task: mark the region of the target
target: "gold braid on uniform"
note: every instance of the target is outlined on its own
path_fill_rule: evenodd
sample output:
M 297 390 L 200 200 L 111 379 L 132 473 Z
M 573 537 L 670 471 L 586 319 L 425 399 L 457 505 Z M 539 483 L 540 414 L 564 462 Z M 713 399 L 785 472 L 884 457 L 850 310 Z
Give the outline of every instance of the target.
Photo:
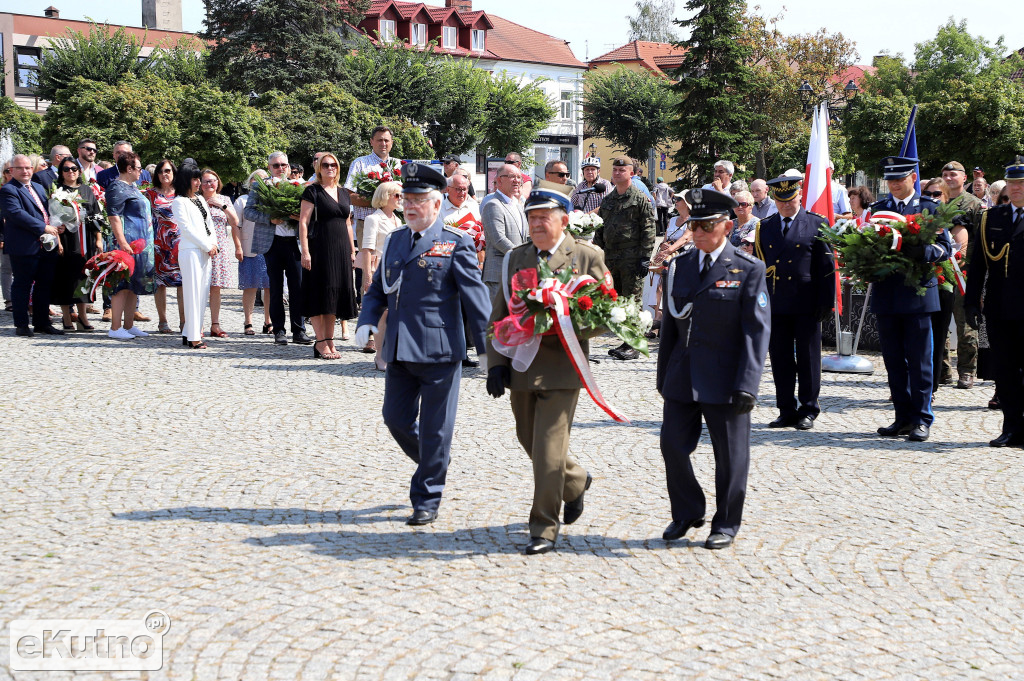
M 997 262 L 1001 260 L 1005 260 L 1004 265 L 1004 276 L 1008 276 L 1008 269 L 1009 259 L 1008 254 L 1010 247 L 1009 243 L 1004 244 L 997 254 L 994 255 L 990 249 L 986 234 L 986 230 L 988 211 L 984 211 L 982 217 L 981 225 L 980 227 L 981 239 L 986 258 L 991 262 Z M 992 243 L 992 249 L 996 245 Z
M 761 261 L 766 263 L 766 259 L 764 255 L 760 240 L 761 223 L 760 219 L 755 229 L 755 249 L 757 256 Z M 766 279 L 771 277 L 773 289 L 773 295 L 775 292 L 778 278 L 776 265 L 766 267 L 765 273 Z

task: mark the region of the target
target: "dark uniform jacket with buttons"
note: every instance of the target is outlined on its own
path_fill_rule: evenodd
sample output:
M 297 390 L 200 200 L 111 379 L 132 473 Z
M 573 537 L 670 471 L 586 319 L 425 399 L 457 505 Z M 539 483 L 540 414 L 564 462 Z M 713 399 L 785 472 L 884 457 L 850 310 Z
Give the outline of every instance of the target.
M 656 215 L 650 201 L 642 191 L 631 184 L 625 193 L 620 194 L 616 188 L 603 199 L 598 214 L 605 222 L 595 233 L 594 243 L 605 251 L 607 262 L 637 261 L 650 255 L 653 251 L 656 234 Z
M 699 251 L 693 247 L 672 260 L 663 285 L 663 320 L 658 358 L 657 389 L 665 398 L 687 403 L 729 404 L 735 391 L 757 395 L 769 343 L 771 310 L 766 287 L 764 263 L 726 243 L 725 247 L 702 282 L 698 271 Z
M 488 291 L 481 279 L 475 247 L 471 237 L 461 230 L 447 227 L 439 219 L 422 233 L 422 237 L 413 245 L 412 232 L 406 225 L 389 234 L 370 288 L 364 296 L 357 326 L 368 325 L 377 326 L 384 311 L 388 312 L 383 358 L 388 362 L 398 361 L 426 363 L 459 361 L 465 357 L 466 341 L 463 326 L 463 310 L 477 348 L 484 347 L 486 325 L 490 310 Z
M 835 280 L 833 254 L 830 247 L 819 238 L 821 225 L 828 222 L 825 217 L 801 208 L 793 218 L 787 233 L 784 237 L 782 217 L 778 212 L 761 221 L 755 236 L 755 253 L 766 265 L 767 290 L 770 296 L 772 314 L 805 315 L 817 315 L 820 308 L 833 306 L 835 302 Z
M 873 284 L 871 299 L 871 311 L 875 314 L 925 314 L 939 311 L 940 307 L 937 284 L 937 277 L 933 275 L 920 283 L 927 289 L 924 296 L 918 295 L 915 289 L 906 285 L 903 274 L 895 274 Z M 897 200 L 890 195 L 872 205 L 870 209 L 872 214 L 882 211 L 888 211 L 909 215 L 919 214 L 924 210 L 934 213 L 940 205 L 932 199 L 916 194 L 906 200 L 903 211 L 898 210 Z M 948 231 L 944 229 L 937 237 L 935 244 L 925 247 L 924 261 L 935 263 L 947 259 L 952 252 L 952 242 Z
M 1024 223 L 1014 227 L 1014 208 L 1011 203 L 991 207 L 983 214 L 968 269 L 967 288 L 964 303 L 982 310 L 982 292 L 985 288 L 984 314 L 991 319 L 1024 320 Z

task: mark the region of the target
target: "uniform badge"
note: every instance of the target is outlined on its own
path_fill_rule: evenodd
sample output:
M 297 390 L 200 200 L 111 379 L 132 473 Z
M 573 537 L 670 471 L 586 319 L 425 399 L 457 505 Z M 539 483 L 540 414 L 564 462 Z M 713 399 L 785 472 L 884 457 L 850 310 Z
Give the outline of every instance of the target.
M 451 257 L 458 242 L 452 241 L 435 241 L 431 249 L 423 255 L 427 257 Z
M 422 258 L 417 261 L 417 265 L 422 268 L 425 268 L 427 265 L 427 261 Z
M 691 194 L 692 198 L 695 204 L 703 203 L 702 196 L 702 189 L 692 189 Z
M 732 269 L 728 270 L 729 273 L 734 274 L 738 274 L 742 272 L 742 270 L 737 268 L 736 269 Z
M 768 295 L 762 291 L 758 296 L 757 301 L 760 308 L 766 308 L 768 304 Z
M 741 281 L 725 280 L 727 281 L 716 281 L 715 284 L 716 288 L 733 289 L 739 288 Z

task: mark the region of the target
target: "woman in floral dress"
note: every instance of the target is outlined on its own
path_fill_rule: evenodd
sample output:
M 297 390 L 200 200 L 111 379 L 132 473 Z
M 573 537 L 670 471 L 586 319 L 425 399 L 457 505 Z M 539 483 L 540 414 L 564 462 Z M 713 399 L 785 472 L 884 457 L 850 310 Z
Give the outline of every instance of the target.
M 211 315 L 211 336 L 227 337 L 227 333 L 220 328 L 219 320 L 222 288 L 237 288 L 237 262 L 242 262 L 243 256 L 238 217 L 229 198 L 220 194 L 223 186 L 218 174 L 211 169 L 203 169 L 202 174 L 202 195 L 209 205 L 218 243 L 218 253 L 212 258 L 212 274 L 209 304 Z
M 184 313 L 181 301 L 181 275 L 178 263 L 177 245 L 180 237 L 178 228 L 172 217 L 171 204 L 175 196 L 173 183 L 177 168 L 171 160 L 163 159 L 156 166 L 153 176 L 153 186 L 144 192 L 151 204 L 153 216 L 155 259 L 154 282 L 155 286 L 154 297 L 159 319 L 158 332 L 163 333 L 173 333 L 167 321 L 166 304 L 168 286 L 176 289 L 179 323 L 179 332 L 184 324 Z

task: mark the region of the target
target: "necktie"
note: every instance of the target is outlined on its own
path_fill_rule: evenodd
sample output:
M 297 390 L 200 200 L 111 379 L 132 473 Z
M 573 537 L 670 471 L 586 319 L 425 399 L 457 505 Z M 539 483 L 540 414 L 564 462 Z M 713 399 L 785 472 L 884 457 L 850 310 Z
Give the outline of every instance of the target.
M 27 188 L 34 200 L 37 206 L 40 210 L 43 216 L 44 220 L 48 225 L 49 222 L 49 217 L 47 212 L 40 198 L 34 190 L 30 183 Z
M 703 254 L 703 261 L 700 273 L 700 277 L 702 281 L 711 269 L 712 265 L 712 257 L 708 254 Z
M 538 252 L 538 254 L 539 258 L 544 260 L 546 261 L 550 258 L 551 254 L 552 253 L 546 250 L 543 250 Z
M 413 232 L 412 243 L 413 243 L 413 247 L 415 247 L 417 243 L 422 236 L 422 233 L 418 232 Z
M 783 231 L 782 229 L 783 236 L 786 236 L 790 228 L 791 224 L 792 218 L 787 217 L 783 219 Z
M 902 201 L 898 201 L 897 204 L 897 212 L 901 214 L 902 214 L 905 208 L 905 203 Z
M 1014 223 L 1016 227 L 1022 224 L 1022 219 L 1024 219 L 1024 208 L 1017 208 L 1015 211 L 1015 216 Z

